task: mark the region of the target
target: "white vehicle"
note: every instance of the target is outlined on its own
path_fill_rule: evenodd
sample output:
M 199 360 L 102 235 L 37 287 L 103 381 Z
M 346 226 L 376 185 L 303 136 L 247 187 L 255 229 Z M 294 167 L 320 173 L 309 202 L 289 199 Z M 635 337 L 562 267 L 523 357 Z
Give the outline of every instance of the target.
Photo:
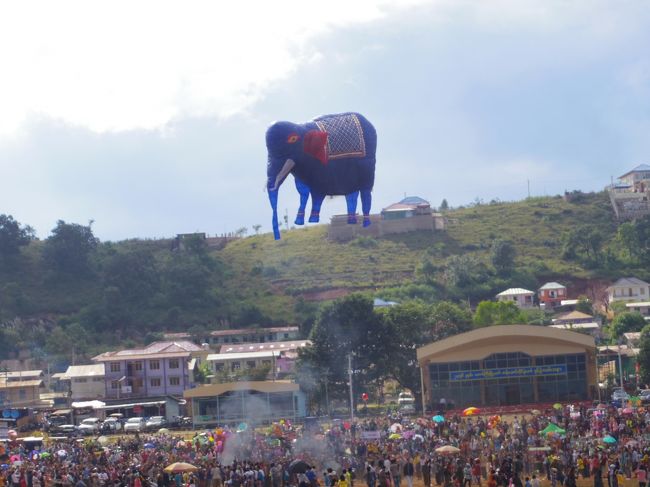
M 106 418 L 103 425 L 104 429 L 108 429 L 110 432 L 114 432 L 119 431 L 122 429 L 122 424 L 118 418 L 114 417 L 110 417 Z
M 90 435 L 98 433 L 100 428 L 100 422 L 99 418 L 91 417 L 93 418 L 87 418 L 83 420 L 80 424 L 78 428 L 79 432 L 85 435 Z
M 400 406 L 403 405 L 413 404 L 415 403 L 415 399 L 411 393 L 407 392 L 403 392 L 399 394 L 398 399 L 398 403 Z
M 128 419 L 124 425 L 124 433 L 133 432 L 144 432 L 146 422 L 145 422 L 144 418 L 140 417 L 133 417 Z
M 152 416 L 146 421 L 146 425 L 145 426 L 147 430 L 157 430 L 159 429 L 167 426 L 167 422 L 164 416 Z

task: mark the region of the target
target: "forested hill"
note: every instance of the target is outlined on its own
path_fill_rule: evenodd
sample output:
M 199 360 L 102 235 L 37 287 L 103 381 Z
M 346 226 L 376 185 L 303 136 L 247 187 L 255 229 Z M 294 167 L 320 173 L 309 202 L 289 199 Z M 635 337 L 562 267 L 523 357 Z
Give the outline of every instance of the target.
M 365 291 L 380 297 L 402 301 L 416 297 L 426 301 L 451 300 L 474 305 L 508 287 L 536 288 L 547 279 L 569 284 L 571 291 L 587 292 L 589 286 L 628 274 L 648 279 L 647 255 L 637 252 L 634 231 L 619 232 L 606 193 L 576 194 L 570 203 L 559 197 L 533 198 L 521 202 L 480 204 L 446 211 L 448 230 L 439 233 L 417 232 L 381 238 L 360 238 L 342 244 L 326 240 L 326 225 L 289 230 L 278 243 L 268 233 L 234 240 L 219 250 L 210 250 L 200 238 L 187 240 L 182 250 L 172 251 L 172 240 L 132 240 L 115 243 L 98 241 L 88 226 L 59 222 L 46 240 L 34 240 L 27 223 L 0 214 L 0 355 L 4 356 L 18 349 L 30 349 L 34 354 L 68 358 L 73 347 L 77 357 L 88 357 L 97 352 L 120 346 L 130 346 L 160 337 L 161 331 L 184 330 L 199 333 L 203 328 L 250 327 L 292 323 L 309 325 L 320 301 L 355 291 Z

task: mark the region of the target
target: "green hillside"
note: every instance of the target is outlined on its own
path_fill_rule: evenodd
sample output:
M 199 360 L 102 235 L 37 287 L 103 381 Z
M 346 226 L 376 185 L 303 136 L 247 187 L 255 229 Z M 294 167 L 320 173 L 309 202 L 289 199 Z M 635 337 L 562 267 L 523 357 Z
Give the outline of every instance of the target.
M 440 232 L 416 232 L 374 239 L 366 237 L 342 243 L 326 240 L 326 224 L 283 232 L 282 241 L 274 241 L 270 233 L 234 240 L 218 250 L 208 248 L 202 239 L 188 241 L 182 250 L 172 250 L 172 240 L 132 240 L 114 243 L 96 241 L 90 227 L 60 222 L 47 240 L 30 240 L 26 226 L 22 226 L 25 239 L 18 247 L 7 247 L 7 219 L 0 220 L 0 263 L 0 358 L 24 348 L 51 356 L 62 356 L 74 347 L 79 357 L 87 357 L 98 351 L 159 338 L 162 331 L 190 330 L 194 333 L 222 327 L 251 327 L 291 323 L 310 325 L 319 302 L 357 291 L 400 301 L 415 298 L 431 302 L 449 300 L 475 305 L 509 286 L 535 288 L 548 279 L 568 283 L 571 293 L 582 293 L 588 281 L 601 283 L 626 274 L 648 279 L 648 266 L 622 244 L 606 193 L 574 194 L 570 202 L 559 197 L 533 198 L 521 202 L 478 204 L 447 211 L 448 229 Z M 500 248 L 502 263 L 494 257 Z
M 292 230 L 283 233 L 282 240 L 276 243 L 270 234 L 250 237 L 229 244 L 222 252 L 224 260 L 230 263 L 234 271 L 233 280 L 240 286 L 250 286 L 260 280 L 270 284 L 276 292 L 317 297 L 316 292 L 340 288 L 350 290 L 387 288 L 415 280 L 415 269 L 426 259 L 440 267 L 450 255 L 473 255 L 482 260 L 487 260 L 492 242 L 498 238 L 512 241 L 516 249 L 517 266 L 532 266 L 547 276 L 588 277 L 594 274 L 578 262 L 565 261 L 561 258 L 563 234 L 583 224 L 588 224 L 603 230 L 607 240 L 611 240 L 617 229 L 606 193 L 587 194 L 577 202 L 569 203 L 559 197 L 533 198 L 521 202 L 486 204 L 452 210 L 446 213 L 449 223 L 447 231 L 434 233 L 421 231 L 375 239 L 363 238 L 344 243 L 331 242 L 326 239 L 327 227 L 323 225 Z

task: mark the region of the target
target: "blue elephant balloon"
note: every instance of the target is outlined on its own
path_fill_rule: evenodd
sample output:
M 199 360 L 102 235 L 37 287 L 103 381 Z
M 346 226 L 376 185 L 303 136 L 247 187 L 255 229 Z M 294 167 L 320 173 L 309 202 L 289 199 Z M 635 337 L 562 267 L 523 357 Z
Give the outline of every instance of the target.
M 305 123 L 277 122 L 271 125 L 266 132 L 266 142 L 268 153 L 267 188 L 273 213 L 272 225 L 275 239 L 280 239 L 277 210 L 278 190 L 289 174 L 293 174 L 300 197 L 300 206 L 295 222 L 298 226 L 304 224 L 305 208 L 310 195 L 312 199 L 312 207 L 308 222 L 318 222 L 320 209 L 325 196 L 346 195 L 348 223 L 356 224 L 357 199 L 361 197 L 364 227 L 370 225 L 371 194 L 374 183 L 377 138 L 375 127 L 361 114 L 350 112 L 321 116 Z

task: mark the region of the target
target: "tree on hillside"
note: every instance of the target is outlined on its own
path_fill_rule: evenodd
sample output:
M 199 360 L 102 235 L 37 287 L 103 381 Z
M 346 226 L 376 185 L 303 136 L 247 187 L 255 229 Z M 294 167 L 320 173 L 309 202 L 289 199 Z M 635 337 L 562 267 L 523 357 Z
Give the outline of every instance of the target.
M 640 370 L 641 380 L 643 384 L 650 384 L 650 325 L 646 325 L 642 330 L 639 342 L 639 353 L 637 357 L 637 360 L 640 366 Z
M 313 346 L 300 350 L 300 357 L 297 365 L 299 381 L 308 389 L 321 388 L 326 380 L 332 397 L 346 398 L 348 374 L 348 355 L 352 353 L 355 387 L 364 387 L 383 374 L 380 368 L 388 353 L 386 348 L 394 337 L 386 335 L 382 317 L 374 311 L 372 299 L 356 293 L 323 306 L 320 310 L 310 335 Z
M 172 257 L 163 270 L 162 288 L 169 308 L 176 307 L 186 310 L 197 308 L 204 308 L 212 302 L 211 289 L 213 275 L 208 267 L 197 257 L 180 254 Z
M 439 210 L 441 211 L 445 211 L 449 209 L 449 206 L 447 200 L 443 198 L 443 199 L 440 205 Z
M 29 244 L 29 242 L 35 238 L 34 230 L 29 226 L 23 226 L 10 215 L 0 214 L 0 265 L 7 264 L 19 254 L 21 248 Z
M 598 227 L 584 224 L 565 233 L 562 237 L 562 254 L 563 258 L 571 260 L 579 260 L 594 263 L 598 263 L 602 257 L 602 248 L 605 242 L 605 235 Z
M 252 227 L 256 235 L 260 233 L 259 232 L 262 227 L 262 225 L 260 224 L 253 224 Z
M 619 243 L 626 251 L 630 259 L 644 265 L 650 263 L 650 214 L 634 221 L 621 224 L 618 229 L 616 238 Z
M 518 307 L 512 302 L 494 301 L 481 301 L 477 307 L 474 316 L 474 324 L 481 326 L 516 324 L 524 323 L 526 318 Z
M 514 270 L 515 264 L 514 260 L 516 255 L 516 250 L 513 244 L 508 240 L 497 239 L 492 243 L 490 255 L 491 262 L 496 271 L 499 276 L 507 276 Z
M 616 339 L 622 337 L 624 333 L 635 332 L 641 331 L 646 324 L 644 317 L 638 312 L 624 312 L 616 315 L 609 327 L 611 337 Z
M 43 259 L 48 268 L 58 273 L 73 276 L 88 274 L 90 270 L 90 259 L 97 247 L 99 241 L 92 232 L 92 220 L 87 226 L 76 224 L 69 224 L 60 219 L 46 241 L 43 250 Z
M 161 282 L 160 272 L 152 252 L 146 249 L 137 249 L 135 250 L 119 251 L 113 252 L 104 259 L 102 273 L 103 284 L 105 288 L 114 287 L 118 289 L 123 297 L 127 302 L 144 306 L 160 290 Z
M 444 267 L 444 272 L 443 276 L 446 283 L 450 286 L 458 288 L 465 288 L 476 282 L 485 279 L 486 271 L 484 264 L 475 257 L 471 255 L 453 255 L 446 260 Z
M 468 309 L 448 301 L 441 301 L 432 306 L 430 322 L 432 326 L 430 335 L 431 341 L 437 341 L 463 332 L 468 331 L 472 328 L 472 314 Z

